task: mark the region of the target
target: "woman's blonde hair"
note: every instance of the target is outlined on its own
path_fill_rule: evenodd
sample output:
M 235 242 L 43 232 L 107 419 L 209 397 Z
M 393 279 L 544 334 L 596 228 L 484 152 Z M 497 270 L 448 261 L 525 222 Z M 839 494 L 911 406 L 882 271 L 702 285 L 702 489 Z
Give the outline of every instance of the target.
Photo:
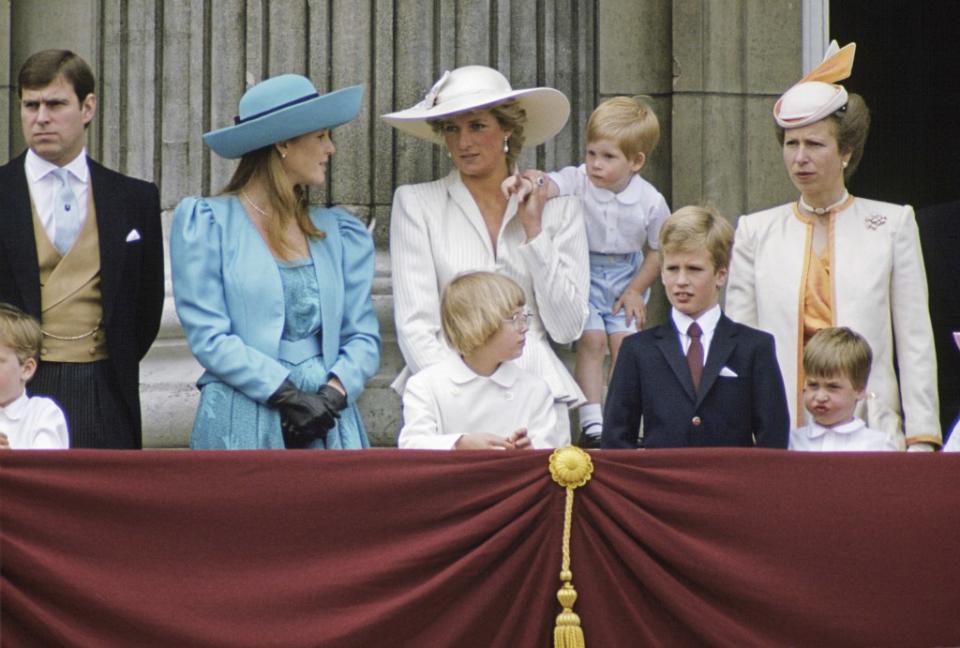
M 506 158 L 508 170 L 513 169 L 525 143 L 524 128 L 527 119 L 525 110 L 517 100 L 511 100 L 504 103 L 486 107 L 478 107 L 465 113 L 476 112 L 482 110 L 489 110 L 503 130 L 508 130 L 512 132 L 507 141 L 508 147 Z M 449 117 L 430 121 L 429 123 L 434 132 L 442 137 L 446 125 L 449 121 Z
M 504 319 L 508 318 L 519 308 L 523 307 L 526 301 L 522 288 L 513 280 L 503 275 L 491 272 L 478 271 L 458 275 L 444 289 L 441 302 L 441 318 L 444 335 L 452 347 L 461 355 L 468 355 L 488 341 L 502 326 Z
M 237 194 L 254 178 L 262 179 L 266 185 L 269 201 L 269 210 L 278 217 L 263 220 L 268 246 L 281 253 L 293 252 L 293 248 L 283 234 L 290 219 L 294 219 L 305 235 L 321 239 L 325 237 L 325 233 L 314 225 L 309 216 L 307 194 L 306 189 L 290 182 L 282 165 L 279 153 L 273 144 L 250 152 L 241 157 L 238 167 L 221 193 Z
M 42 334 L 40 326 L 34 318 L 12 305 L 5 303 L 0 303 L 0 345 L 7 346 L 13 349 L 21 365 L 29 359 L 38 357 L 42 346 Z

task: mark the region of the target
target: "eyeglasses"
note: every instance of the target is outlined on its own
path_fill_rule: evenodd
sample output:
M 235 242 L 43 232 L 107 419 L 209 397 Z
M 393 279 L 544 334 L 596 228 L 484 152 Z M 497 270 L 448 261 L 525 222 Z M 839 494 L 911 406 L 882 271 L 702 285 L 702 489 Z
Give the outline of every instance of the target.
M 502 320 L 506 323 L 512 324 L 516 330 L 520 330 L 528 326 L 530 321 L 533 317 L 533 313 L 526 311 L 520 311 L 522 312 L 515 313 L 511 316 Z

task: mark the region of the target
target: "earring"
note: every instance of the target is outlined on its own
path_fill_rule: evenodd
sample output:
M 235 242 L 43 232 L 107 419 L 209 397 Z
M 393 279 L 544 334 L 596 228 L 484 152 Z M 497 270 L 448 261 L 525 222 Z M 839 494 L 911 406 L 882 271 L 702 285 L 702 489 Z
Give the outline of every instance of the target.
M 287 154 L 283 152 L 282 151 L 280 155 L 282 159 L 285 159 L 287 155 Z
M 842 161 L 842 166 L 844 169 L 848 167 L 848 161 Z
M 503 150 L 504 154 L 509 153 L 509 146 L 508 141 L 509 137 L 505 137 L 504 140 L 504 146 Z

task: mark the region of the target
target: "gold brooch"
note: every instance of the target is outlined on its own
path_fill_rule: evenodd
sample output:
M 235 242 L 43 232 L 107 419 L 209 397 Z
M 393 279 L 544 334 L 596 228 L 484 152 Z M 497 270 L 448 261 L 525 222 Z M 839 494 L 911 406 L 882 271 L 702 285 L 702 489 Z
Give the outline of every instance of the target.
M 881 214 L 873 214 L 864 218 L 865 222 L 868 229 L 875 230 L 886 223 L 886 216 Z

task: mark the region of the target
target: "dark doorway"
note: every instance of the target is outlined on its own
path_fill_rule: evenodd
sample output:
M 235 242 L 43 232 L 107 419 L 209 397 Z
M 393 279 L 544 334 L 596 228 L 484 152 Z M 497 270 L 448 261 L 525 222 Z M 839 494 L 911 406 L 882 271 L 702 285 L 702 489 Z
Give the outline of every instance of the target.
M 842 44 L 857 42 L 857 51 L 852 78 L 843 82 L 848 89 L 863 95 L 872 112 L 872 125 L 862 162 L 848 186 L 854 195 L 915 206 L 928 279 L 929 301 L 937 358 L 941 425 L 945 436 L 960 409 L 960 353 L 953 341 L 953 331 L 960 331 L 960 217 L 960 58 L 956 50 L 956 30 L 960 20 L 960 2 L 949 0 L 833 0 L 830 10 L 831 36 Z
M 849 185 L 853 195 L 922 207 L 960 199 L 960 57 L 957 53 L 957 26 L 960 22 L 960 3 L 949 0 L 834 0 L 830 5 L 830 33 L 842 45 L 851 42 L 858 43 L 852 78 L 842 83 L 850 90 L 862 94 L 872 112 L 872 125 L 863 160 Z

